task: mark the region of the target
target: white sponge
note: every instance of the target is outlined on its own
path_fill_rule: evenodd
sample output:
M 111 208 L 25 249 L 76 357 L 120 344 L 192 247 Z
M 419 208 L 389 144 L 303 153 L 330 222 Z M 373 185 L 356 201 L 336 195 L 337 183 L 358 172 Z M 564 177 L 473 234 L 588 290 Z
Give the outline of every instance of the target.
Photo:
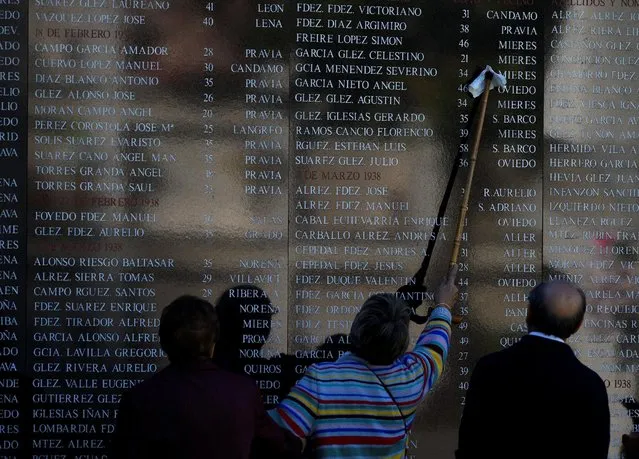
M 479 96 L 484 92 L 485 88 L 486 73 L 490 71 L 493 75 L 490 85 L 490 89 L 494 89 L 496 87 L 505 87 L 507 83 L 505 76 L 500 73 L 495 71 L 488 65 L 480 74 L 479 76 L 472 81 L 469 85 L 468 90 L 473 96 L 475 98 Z

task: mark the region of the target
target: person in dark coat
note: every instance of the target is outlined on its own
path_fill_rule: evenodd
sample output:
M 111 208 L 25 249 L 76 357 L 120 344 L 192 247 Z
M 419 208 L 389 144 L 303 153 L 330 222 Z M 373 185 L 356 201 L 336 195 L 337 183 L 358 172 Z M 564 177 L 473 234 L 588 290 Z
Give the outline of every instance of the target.
M 160 344 L 170 360 L 170 365 L 122 396 L 112 446 L 112 458 L 117 459 L 245 459 L 250 457 L 252 447 L 257 444 L 266 457 L 295 458 L 300 457 L 303 446 L 299 440 L 278 427 L 267 414 L 261 401 L 258 389 L 251 379 L 219 368 L 211 359 L 219 331 L 216 312 L 211 304 L 197 297 L 183 296 L 174 301 L 163 310 L 159 330 Z
M 572 458 L 587 459 L 607 459 L 610 439 L 610 418 L 607 393 L 604 383 L 598 375 L 579 361 L 565 340 L 579 329 L 583 321 L 586 308 L 585 296 L 582 290 L 568 282 L 555 281 L 540 284 L 531 291 L 526 321 L 529 333 L 513 346 L 480 359 L 473 372 L 468 390 L 459 432 L 457 459 L 512 459 L 560 459 Z

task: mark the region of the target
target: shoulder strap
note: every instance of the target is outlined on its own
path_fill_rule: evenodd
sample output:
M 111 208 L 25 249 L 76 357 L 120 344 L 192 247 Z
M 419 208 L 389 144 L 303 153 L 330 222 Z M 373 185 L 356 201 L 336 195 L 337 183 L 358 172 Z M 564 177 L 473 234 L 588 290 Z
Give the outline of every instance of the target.
M 366 365 L 373 375 L 377 378 L 381 385 L 385 390 L 390 397 L 397 408 L 400 414 L 402 421 L 404 425 L 405 437 L 407 437 L 409 433 L 409 430 L 407 425 L 406 420 L 400 406 L 386 385 L 378 375 L 367 365 Z

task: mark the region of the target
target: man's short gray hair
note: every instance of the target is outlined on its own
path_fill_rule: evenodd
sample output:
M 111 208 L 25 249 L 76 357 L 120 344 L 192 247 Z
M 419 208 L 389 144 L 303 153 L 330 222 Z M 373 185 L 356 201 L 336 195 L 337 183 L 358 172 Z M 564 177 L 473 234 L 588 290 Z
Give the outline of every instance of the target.
M 410 308 L 403 300 L 392 294 L 377 294 L 369 298 L 363 305 L 353 322 L 350 334 L 351 343 L 354 354 L 372 364 L 377 365 L 385 365 L 390 364 L 406 351 L 409 341 L 409 334 Z

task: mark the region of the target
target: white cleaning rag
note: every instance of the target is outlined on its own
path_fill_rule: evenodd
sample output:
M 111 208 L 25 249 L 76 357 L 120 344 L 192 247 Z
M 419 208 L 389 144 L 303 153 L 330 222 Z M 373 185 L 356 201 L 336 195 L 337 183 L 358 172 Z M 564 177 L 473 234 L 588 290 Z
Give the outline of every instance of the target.
M 480 75 L 471 82 L 468 87 L 469 92 L 473 95 L 474 98 L 478 97 L 484 92 L 485 86 L 485 76 L 487 72 L 491 72 L 493 75 L 490 86 L 491 90 L 497 87 L 505 87 L 507 83 L 505 76 L 499 72 L 494 71 L 489 65 L 480 73 Z

